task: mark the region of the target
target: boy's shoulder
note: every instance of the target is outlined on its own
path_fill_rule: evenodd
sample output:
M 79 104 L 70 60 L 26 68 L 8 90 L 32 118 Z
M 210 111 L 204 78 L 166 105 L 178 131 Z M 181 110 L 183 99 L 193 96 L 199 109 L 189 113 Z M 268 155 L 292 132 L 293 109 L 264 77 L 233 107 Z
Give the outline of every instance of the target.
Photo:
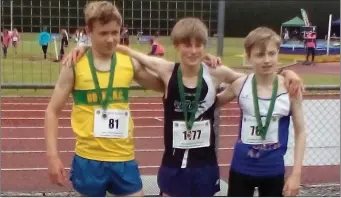
M 288 92 L 288 91 L 285 85 L 285 78 L 283 76 L 279 75 L 277 75 L 278 77 L 278 85 L 280 92 Z

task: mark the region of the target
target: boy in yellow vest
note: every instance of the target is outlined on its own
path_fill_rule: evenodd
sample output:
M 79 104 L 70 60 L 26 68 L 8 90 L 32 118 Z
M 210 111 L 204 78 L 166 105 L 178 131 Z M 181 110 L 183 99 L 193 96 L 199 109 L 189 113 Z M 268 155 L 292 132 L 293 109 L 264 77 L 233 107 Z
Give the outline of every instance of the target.
M 57 145 L 58 129 L 58 117 L 72 92 L 73 104 L 71 116 L 71 125 L 76 136 L 75 155 L 72 162 L 70 179 L 75 190 L 84 196 L 105 196 L 107 192 L 120 196 L 143 196 L 141 179 L 137 163 L 134 154 L 133 133 L 134 127 L 128 102 L 129 87 L 134 80 L 146 88 L 157 91 L 163 89 L 162 84 L 158 78 L 144 69 L 136 60 L 116 51 L 116 46 L 119 42 L 122 18 L 118 10 L 111 2 L 101 1 L 93 1 L 87 5 L 84 12 L 87 31 L 92 42 L 92 46 L 74 67 L 63 67 L 45 114 L 45 133 L 47 150 L 48 170 L 51 182 L 58 185 L 64 185 L 66 181 L 66 174 L 63 163 L 59 157 Z

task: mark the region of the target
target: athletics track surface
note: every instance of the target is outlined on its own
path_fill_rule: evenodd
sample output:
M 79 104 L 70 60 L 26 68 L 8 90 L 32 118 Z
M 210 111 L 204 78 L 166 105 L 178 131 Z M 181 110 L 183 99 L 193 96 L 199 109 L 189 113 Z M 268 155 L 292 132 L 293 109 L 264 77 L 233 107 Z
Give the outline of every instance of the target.
M 30 192 L 41 191 L 45 192 L 68 191 L 72 189 L 70 184 L 66 187 L 59 187 L 50 184 L 47 174 L 47 164 L 45 156 L 45 146 L 43 130 L 44 114 L 49 98 L 25 98 L 3 97 L 1 103 L 1 116 L 2 132 L 1 145 L 1 188 L 3 192 Z M 161 161 L 163 146 L 163 117 L 162 102 L 160 98 L 133 98 L 130 100 L 132 113 L 135 125 L 135 135 L 134 135 L 136 155 L 142 175 L 156 175 Z M 221 112 L 220 131 L 219 162 L 221 169 L 221 178 L 227 182 L 229 167 L 233 150 L 233 145 L 237 137 L 239 111 L 236 101 L 224 107 Z M 60 156 L 65 166 L 69 168 L 72 160 L 74 145 L 74 136 L 70 126 L 70 115 L 71 105 L 71 99 L 64 109 L 60 116 L 59 125 L 59 136 L 58 147 L 60 152 Z M 303 170 L 303 184 L 326 183 L 340 183 L 340 165 L 331 165 L 329 166 L 306 166 Z M 316 99 L 328 98 L 332 96 L 320 96 Z M 332 98 L 339 98 L 339 94 Z

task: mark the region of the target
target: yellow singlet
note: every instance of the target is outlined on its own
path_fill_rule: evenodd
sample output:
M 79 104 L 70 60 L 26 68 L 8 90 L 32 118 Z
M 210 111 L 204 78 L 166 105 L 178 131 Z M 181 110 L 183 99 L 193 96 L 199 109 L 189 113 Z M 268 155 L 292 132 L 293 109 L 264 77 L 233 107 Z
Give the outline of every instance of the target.
M 72 93 L 74 102 L 71 115 L 71 125 L 76 137 L 75 153 L 80 156 L 89 159 L 103 161 L 111 161 L 115 162 L 131 160 L 135 158 L 134 153 L 134 146 L 132 137 L 134 128 L 133 120 L 130 115 L 129 122 L 128 138 L 102 138 L 94 137 L 94 109 L 100 106 L 95 89 L 94 81 L 93 81 L 88 59 L 86 55 L 81 58 L 74 68 L 75 80 L 74 89 Z M 128 102 L 129 92 L 129 88 L 133 80 L 134 70 L 130 57 L 120 53 L 116 52 L 116 66 L 113 87 L 113 98 L 109 103 L 108 108 L 113 109 L 126 110 L 130 111 Z M 109 72 L 96 71 L 100 88 L 102 89 L 104 96 L 109 80 Z

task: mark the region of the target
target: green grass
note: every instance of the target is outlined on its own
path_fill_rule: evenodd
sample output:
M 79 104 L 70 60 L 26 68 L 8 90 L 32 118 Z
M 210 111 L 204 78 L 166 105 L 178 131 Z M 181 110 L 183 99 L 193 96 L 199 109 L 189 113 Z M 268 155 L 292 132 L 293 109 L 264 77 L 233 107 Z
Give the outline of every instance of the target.
M 51 42 L 48 49 L 48 59 L 44 61 L 40 46 L 37 40 L 38 34 L 30 33 L 21 34 L 22 39 L 17 48 L 17 54 L 14 54 L 12 46 L 8 50 L 8 55 L 7 59 L 1 59 L 1 82 L 4 83 L 29 84 L 54 84 L 57 80 L 60 68 L 60 63 L 53 62 L 55 59 L 55 53 L 54 46 Z M 242 68 L 243 60 L 242 54 L 243 54 L 243 38 L 224 38 L 224 53 L 222 58 L 225 65 L 238 69 L 238 68 Z M 175 50 L 172 45 L 169 37 L 161 37 L 160 42 L 164 44 L 166 51 L 165 59 L 178 61 L 179 59 Z M 52 93 L 48 90 L 3 90 L 2 94 L 9 95 L 22 93 L 19 95 L 44 95 Z M 325 84 L 329 83 L 334 84 L 335 81 L 328 77 L 323 78 L 317 77 L 304 76 L 306 82 L 313 84 Z M 147 54 L 150 50 L 150 45 L 146 44 L 138 44 L 135 37 L 131 35 L 131 47 Z M 208 53 L 216 54 L 216 40 L 212 40 L 207 49 Z M 69 46 L 66 50 L 66 53 L 76 46 L 74 41 L 70 41 Z M 281 65 L 286 65 L 293 62 L 289 60 L 280 60 Z

